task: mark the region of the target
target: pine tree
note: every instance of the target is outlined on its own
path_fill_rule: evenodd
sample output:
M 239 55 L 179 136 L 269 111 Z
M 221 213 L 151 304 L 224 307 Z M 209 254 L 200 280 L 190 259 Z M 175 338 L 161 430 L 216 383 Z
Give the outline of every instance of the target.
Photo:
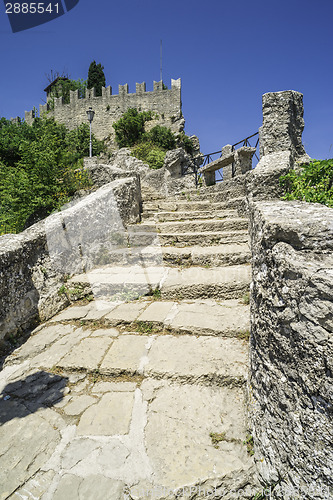
M 104 66 L 101 65 L 101 63 L 97 64 L 96 65 L 96 61 L 94 61 L 90 64 L 88 72 L 87 88 L 90 89 L 94 87 L 96 91 L 96 96 L 101 96 L 102 94 L 102 89 L 103 85 L 105 88 L 106 82 L 104 72 Z

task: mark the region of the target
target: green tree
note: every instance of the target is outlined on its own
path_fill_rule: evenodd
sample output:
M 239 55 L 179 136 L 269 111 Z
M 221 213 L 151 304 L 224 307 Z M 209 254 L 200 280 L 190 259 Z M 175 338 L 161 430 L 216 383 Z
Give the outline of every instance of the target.
M 96 92 L 96 96 L 101 96 L 102 94 L 102 89 L 103 85 L 105 88 L 106 82 L 104 72 L 104 66 L 101 65 L 101 63 L 98 64 L 94 61 L 90 64 L 88 72 L 87 88 L 90 89 L 94 87 Z
M 35 119 L 31 126 L 24 123 L 16 125 L 4 119 L 0 119 L 0 223 L 1 229 L 0 234 L 4 232 L 16 232 L 23 229 L 28 219 L 35 214 L 46 216 L 66 203 L 77 190 L 89 187 L 90 183 L 87 175 L 82 166 L 82 158 L 88 154 L 89 148 L 89 124 L 84 124 L 72 131 L 67 130 L 63 125 L 58 124 L 52 119 L 44 117 Z M 93 137 L 93 147 L 96 155 L 104 149 L 104 144 Z
M 70 101 L 70 91 L 79 90 L 79 98 L 85 97 L 86 90 L 87 86 L 87 82 L 81 79 L 77 80 L 64 79 L 60 79 L 53 85 L 48 98 L 48 104 L 50 109 L 54 109 L 54 99 L 59 97 L 63 97 L 64 103 L 69 105 Z
M 123 147 L 132 146 L 141 140 L 144 133 L 144 126 L 145 122 L 151 120 L 153 117 L 151 112 L 138 112 L 138 110 L 134 108 L 130 108 L 118 121 L 113 124 L 113 128 L 115 129 L 116 139 L 117 143 L 119 147 Z

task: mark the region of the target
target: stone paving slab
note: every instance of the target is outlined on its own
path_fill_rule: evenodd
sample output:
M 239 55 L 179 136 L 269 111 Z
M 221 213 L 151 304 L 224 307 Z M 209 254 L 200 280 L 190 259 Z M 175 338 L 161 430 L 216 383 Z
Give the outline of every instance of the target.
M 177 304 L 165 320 L 165 325 L 175 331 L 200 335 L 215 335 L 232 336 L 250 331 L 250 315 L 249 306 L 245 305 L 234 299 L 221 302 L 217 302 L 208 298 L 207 300 L 183 301 Z
M 90 371 L 96 370 L 112 342 L 112 339 L 105 337 L 101 338 L 86 338 L 72 348 L 70 352 L 64 356 L 61 360 L 56 363 L 58 367 L 66 369 L 74 369 L 78 370 L 83 369 Z
M 138 302 L 134 303 L 126 303 L 118 305 L 114 310 L 104 318 L 108 321 L 115 322 L 123 320 L 125 317 L 128 322 L 135 321 L 141 313 L 147 306 L 149 302 Z
M 245 448 L 242 442 L 246 433 L 243 410 L 244 396 L 241 389 L 218 388 L 172 384 L 163 386 L 155 391 L 154 397 L 148 407 L 148 421 L 146 429 L 146 440 L 148 454 L 151 460 L 154 472 L 154 483 L 170 487 L 196 483 L 202 476 L 207 477 L 219 476 L 246 466 L 249 461 Z M 218 448 L 213 448 L 210 433 L 222 433 L 225 432 L 225 440 L 220 442 Z M 144 398 L 147 390 L 150 397 L 149 390 L 150 381 L 143 382 L 142 389 Z
M 107 393 L 102 396 L 100 402 L 89 407 L 83 414 L 80 420 L 77 430 L 77 435 L 86 436 L 84 435 L 95 436 L 110 436 L 122 434 L 128 434 L 131 420 L 134 401 L 134 391 L 132 392 L 125 392 Z
M 143 369 L 143 363 L 146 358 L 151 340 L 148 336 L 124 335 L 115 340 L 109 351 L 107 353 L 100 367 L 100 372 L 103 374 L 119 375 L 123 373 L 132 374 L 141 373 Z
M 148 307 L 137 317 L 134 319 L 137 321 L 143 321 L 156 323 L 163 324 L 171 310 L 176 304 L 175 302 L 169 301 L 160 302 L 162 301 L 155 301 L 157 302 L 150 303 Z
M 221 384 L 243 383 L 247 376 L 247 346 L 235 339 L 223 339 L 215 337 L 198 337 L 184 335 L 180 337 L 170 336 L 161 336 L 154 339 L 148 354 L 148 362 L 144 371 L 145 376 L 158 379 L 163 378 L 185 381 L 191 383 L 199 383 L 203 381 L 217 382 Z

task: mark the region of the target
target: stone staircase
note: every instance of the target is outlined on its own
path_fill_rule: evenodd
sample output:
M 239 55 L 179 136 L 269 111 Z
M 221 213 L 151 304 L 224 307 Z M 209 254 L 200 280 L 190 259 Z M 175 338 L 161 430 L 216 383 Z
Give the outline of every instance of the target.
M 246 385 L 248 369 L 250 254 L 248 243 L 247 219 L 236 212 L 244 200 L 238 191 L 225 193 L 225 201 L 221 203 L 215 190 L 203 190 L 168 200 L 144 198 L 142 223 L 127 228 L 127 245 L 117 248 L 110 256 L 110 264 L 72 278 L 67 286 L 91 291 L 95 299 L 70 307 L 36 329 L 30 338 L 8 358 L 0 379 L 0 385 L 7 396 L 0 418 L 3 424 L 0 437 L 11 435 L 1 446 L 0 455 L 5 451 L 11 469 L 5 473 L 0 472 L 0 498 L 84 499 L 206 499 L 251 499 L 258 489 L 252 460 L 245 442 L 250 444 L 246 419 Z M 32 428 L 40 428 L 39 439 L 33 437 Z M 24 459 L 16 459 L 25 450 Z M 14 419 L 14 414 L 28 417 Z

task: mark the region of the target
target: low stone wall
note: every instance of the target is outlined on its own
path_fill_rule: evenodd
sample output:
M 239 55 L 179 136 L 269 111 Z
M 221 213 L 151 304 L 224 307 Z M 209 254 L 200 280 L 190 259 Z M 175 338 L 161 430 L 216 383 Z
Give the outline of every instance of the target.
M 0 237 L 0 340 L 11 334 L 15 334 L 51 317 L 66 305 L 68 301 L 67 296 L 58 292 L 68 275 L 78 273 L 104 263 L 106 253 L 124 243 L 126 224 L 139 222 L 140 216 L 141 193 L 138 175 L 109 183 L 74 204 L 38 223 L 17 235 L 7 235 Z
M 252 247 L 252 269 L 253 279 L 251 299 L 250 409 L 257 463 L 262 480 L 270 485 L 280 481 L 269 498 L 288 499 L 333 499 L 332 407 L 333 339 L 333 210 L 324 206 L 299 202 L 269 201 L 250 202 L 250 228 Z

